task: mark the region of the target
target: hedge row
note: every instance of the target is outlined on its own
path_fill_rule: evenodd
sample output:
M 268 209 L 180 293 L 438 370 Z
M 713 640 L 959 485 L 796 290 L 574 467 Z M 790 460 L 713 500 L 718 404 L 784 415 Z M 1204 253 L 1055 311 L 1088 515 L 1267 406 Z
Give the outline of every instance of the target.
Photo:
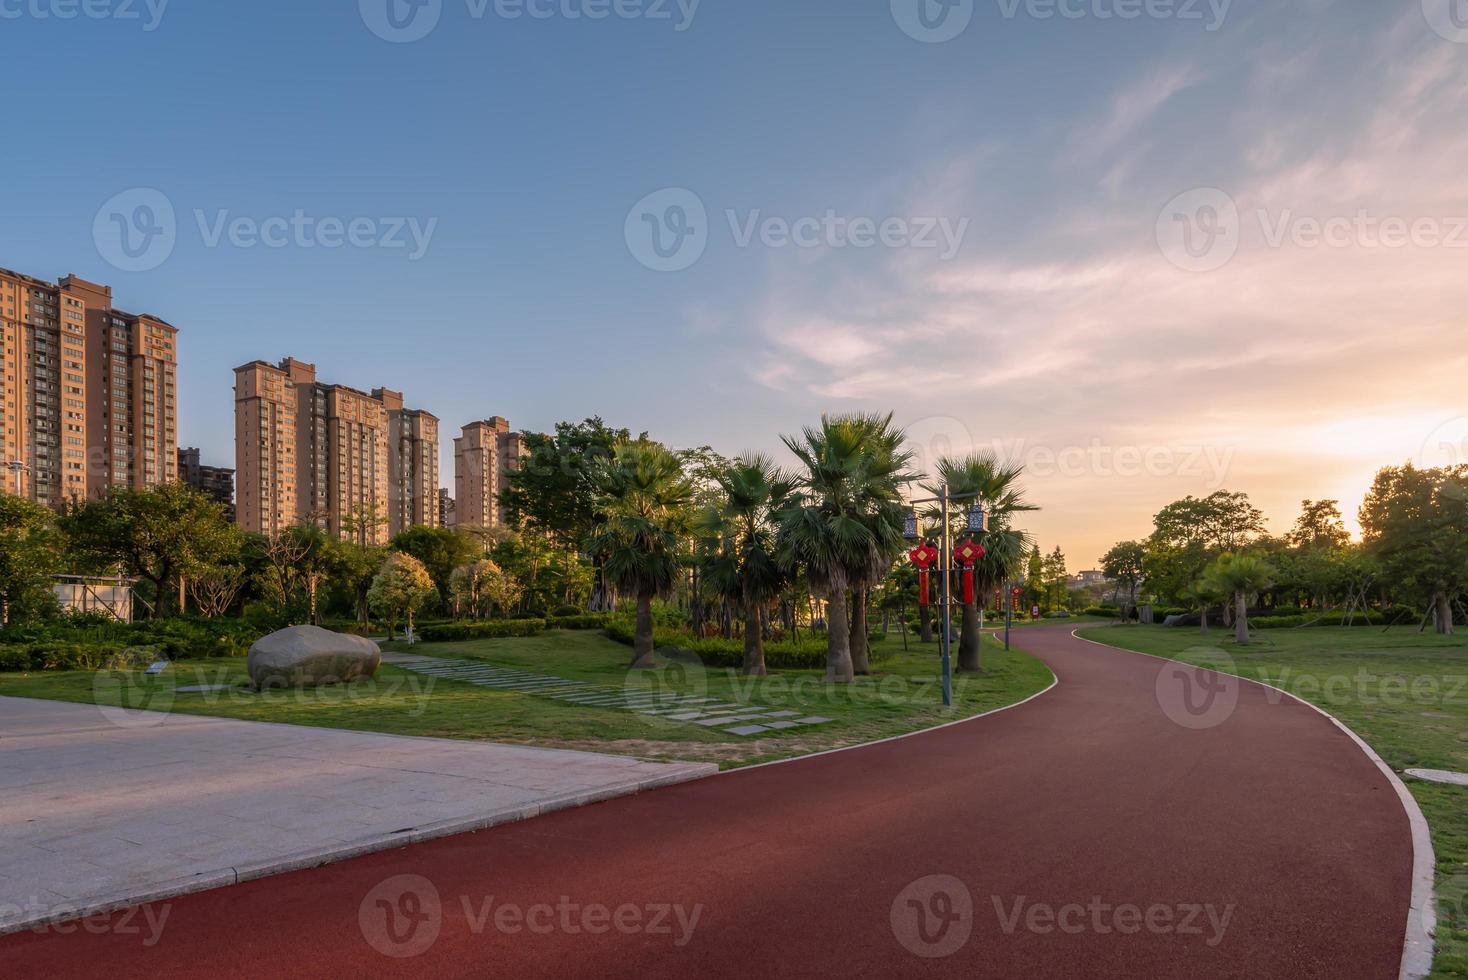
M 605 614 L 582 614 L 574 616 L 559 616 L 542 619 L 538 618 L 470 621 L 425 626 L 418 629 L 418 636 L 426 642 L 458 641 L 489 638 L 524 637 L 538 635 L 549 629 L 582 630 L 602 628 L 608 622 Z
M 537 635 L 545 631 L 545 621 L 538 619 L 519 620 L 487 620 L 445 624 L 423 627 L 418 632 L 419 638 L 428 642 L 457 641 L 488 638 L 523 637 Z
M 38 641 L 30 643 L 0 644 L 0 672 L 14 672 L 60 670 L 91 670 L 132 666 L 159 659 L 163 652 L 156 647 L 127 647 L 105 644 L 86 644 L 49 641 Z
M 84 648 L 99 647 L 116 650 L 132 647 L 154 647 L 167 659 L 195 658 L 245 655 L 252 643 L 263 633 L 241 619 L 224 617 L 213 619 L 183 617 L 122 623 L 94 616 L 79 616 L 43 624 L 7 630 L 0 634 L 0 646 L 44 644 L 65 648 L 78 647 Z
M 697 638 L 680 631 L 656 628 L 654 637 L 656 646 L 696 656 L 703 666 L 738 669 L 744 665 L 743 640 L 716 638 Z M 771 641 L 763 644 L 767 668 L 781 670 L 814 670 L 826 668 L 827 642 L 823 637 L 794 641 Z M 607 635 L 616 641 L 629 645 L 633 644 L 635 627 L 632 618 L 616 617 L 608 621 L 606 628 Z M 871 633 L 871 662 L 878 663 L 895 656 L 895 648 L 883 645 L 885 634 Z

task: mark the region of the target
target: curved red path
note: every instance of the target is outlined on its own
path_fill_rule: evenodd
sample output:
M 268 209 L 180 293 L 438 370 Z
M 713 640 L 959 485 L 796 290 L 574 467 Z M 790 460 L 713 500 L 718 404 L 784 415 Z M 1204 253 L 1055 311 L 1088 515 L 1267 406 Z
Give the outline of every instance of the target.
M 1237 710 L 1217 727 L 1194 730 L 1173 723 L 1158 705 L 1154 687 L 1167 662 L 1089 644 L 1059 628 L 1023 632 L 1023 646 L 1053 666 L 1059 686 L 1019 708 L 905 739 L 725 776 L 175 900 L 159 943 L 145 948 L 142 935 L 22 934 L 0 939 L 0 961 L 7 977 L 341 976 L 516 977 L 906 977 L 1391 978 L 1397 974 L 1410 896 L 1412 848 L 1408 819 L 1391 784 L 1348 737 L 1317 712 L 1251 684 L 1240 685 Z M 557 909 L 535 921 L 550 932 L 497 932 L 492 909 L 563 901 L 583 906 L 702 909 L 685 946 L 670 915 L 671 933 L 581 932 L 578 907 L 568 932 Z M 407 959 L 384 956 L 364 939 L 363 919 L 378 943 L 403 952 L 427 935 L 396 919 L 405 946 L 392 946 L 374 886 L 404 873 L 428 878 L 441 900 L 441 931 L 427 951 Z M 933 954 L 971 928 L 967 941 L 948 957 L 919 957 L 898 941 L 893 904 L 913 882 L 931 874 L 956 877 L 972 897 L 972 914 L 941 933 L 937 913 L 958 908 L 919 884 L 930 944 L 914 934 L 916 912 L 899 900 L 897 924 L 913 948 Z M 1179 924 L 1194 905 L 1233 910 L 1221 938 L 1205 913 L 1195 920 L 1199 933 L 1178 934 L 1155 911 L 1152 930 L 1107 908 L 1169 908 Z M 477 934 L 464 908 L 477 912 L 492 895 L 491 913 Z M 1044 928 L 1046 906 L 1065 916 L 1066 931 Z M 1022 918 L 1006 932 L 1017 903 Z

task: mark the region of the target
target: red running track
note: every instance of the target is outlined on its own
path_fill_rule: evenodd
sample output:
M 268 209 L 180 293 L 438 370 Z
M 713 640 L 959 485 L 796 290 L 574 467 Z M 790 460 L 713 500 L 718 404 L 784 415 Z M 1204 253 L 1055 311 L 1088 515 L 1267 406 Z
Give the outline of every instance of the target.
M 148 934 L 25 933 L 0 939 L 0 973 L 7 977 L 694 977 L 1291 978 L 1391 978 L 1397 975 L 1411 891 L 1412 837 L 1396 790 L 1352 740 L 1316 711 L 1253 685 L 1229 681 L 1237 706 L 1219 725 L 1190 727 L 1219 715 L 1168 717 L 1157 694 L 1160 671 L 1183 671 L 1167 684 L 1210 682 L 1218 676 L 1077 640 L 1061 628 L 1024 631 L 1023 646 L 1052 665 L 1059 686 L 1021 707 L 908 738 L 715 778 L 174 900 L 158 943 L 144 946 Z

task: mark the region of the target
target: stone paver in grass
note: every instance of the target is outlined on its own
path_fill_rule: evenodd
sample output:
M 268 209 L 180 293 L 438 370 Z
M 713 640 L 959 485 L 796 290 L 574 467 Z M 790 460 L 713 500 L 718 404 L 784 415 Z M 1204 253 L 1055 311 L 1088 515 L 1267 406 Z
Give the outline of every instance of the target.
M 410 671 L 461 683 L 524 694 L 549 697 L 564 703 L 623 710 L 666 720 L 690 723 L 710 728 L 726 725 L 736 726 L 723 730 L 731 734 L 748 735 L 770 730 L 829 723 L 834 719 L 813 716 L 778 724 L 773 720 L 796 718 L 800 712 L 789 710 L 774 711 L 747 705 L 715 702 L 706 697 L 620 689 L 479 662 L 401 653 L 384 654 L 384 661 Z M 761 725 L 738 725 L 739 722 L 765 722 Z

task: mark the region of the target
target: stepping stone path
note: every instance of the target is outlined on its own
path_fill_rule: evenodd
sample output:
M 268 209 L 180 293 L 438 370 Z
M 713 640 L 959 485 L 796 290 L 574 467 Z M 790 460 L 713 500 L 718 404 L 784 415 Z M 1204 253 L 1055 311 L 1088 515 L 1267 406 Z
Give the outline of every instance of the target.
M 713 728 L 718 727 L 728 734 L 744 736 L 825 724 L 834 719 L 817 716 L 802 716 L 801 712 L 719 702 L 711 698 L 610 687 L 498 666 L 487 662 L 395 653 L 383 654 L 383 661 L 416 673 L 486 687 L 548 697 L 568 703 L 630 711 L 638 714 Z

